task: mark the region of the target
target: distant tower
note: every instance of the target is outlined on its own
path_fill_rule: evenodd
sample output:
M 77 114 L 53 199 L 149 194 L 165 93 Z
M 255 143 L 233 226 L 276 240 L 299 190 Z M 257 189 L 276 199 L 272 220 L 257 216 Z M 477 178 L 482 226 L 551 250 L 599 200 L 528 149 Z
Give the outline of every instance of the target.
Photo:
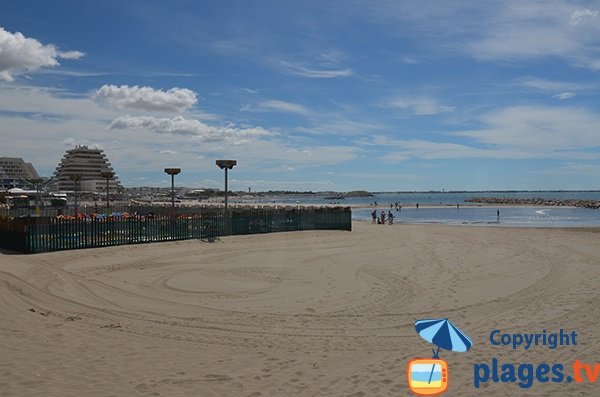
M 78 146 L 75 148 L 67 151 L 55 170 L 54 177 L 57 183 L 59 190 L 68 191 L 74 191 L 76 187 L 75 182 L 71 177 L 73 175 L 80 175 L 80 191 L 101 192 L 106 190 L 106 179 L 102 176 L 101 172 L 113 172 L 115 176 L 109 181 L 110 191 L 116 191 L 124 189 L 106 156 L 101 149 L 91 149 L 86 146 Z

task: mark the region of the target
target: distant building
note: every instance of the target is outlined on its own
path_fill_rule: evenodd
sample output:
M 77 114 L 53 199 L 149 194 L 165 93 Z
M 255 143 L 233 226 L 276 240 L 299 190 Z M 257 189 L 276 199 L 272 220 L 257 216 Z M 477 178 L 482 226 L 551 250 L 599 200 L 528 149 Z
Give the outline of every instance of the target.
M 71 177 L 80 177 L 78 190 L 90 192 L 102 192 L 106 190 L 107 179 L 101 175 L 104 172 L 113 172 L 113 177 L 109 179 L 109 189 L 112 191 L 121 191 L 123 188 L 118 178 L 106 156 L 101 149 L 88 148 L 87 146 L 78 146 L 75 148 L 67 151 L 55 170 L 54 177 L 59 190 L 64 191 L 72 191 L 76 190 L 76 182 Z
M 4 157 L 0 157 L 0 189 L 5 190 L 12 188 L 22 188 L 29 187 L 32 185 L 27 181 L 40 178 L 37 172 L 31 163 L 25 162 L 22 158 Z

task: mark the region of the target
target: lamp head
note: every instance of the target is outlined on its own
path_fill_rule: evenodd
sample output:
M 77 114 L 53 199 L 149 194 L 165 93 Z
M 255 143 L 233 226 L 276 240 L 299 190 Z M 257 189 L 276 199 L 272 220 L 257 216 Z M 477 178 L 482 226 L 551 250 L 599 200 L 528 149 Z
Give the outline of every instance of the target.
M 228 169 L 232 169 L 237 163 L 237 161 L 235 160 L 216 160 L 216 164 L 219 168 L 223 169 L 227 168 Z
M 181 171 L 181 169 L 179 168 L 165 168 L 164 171 L 166 174 L 171 175 L 178 175 Z

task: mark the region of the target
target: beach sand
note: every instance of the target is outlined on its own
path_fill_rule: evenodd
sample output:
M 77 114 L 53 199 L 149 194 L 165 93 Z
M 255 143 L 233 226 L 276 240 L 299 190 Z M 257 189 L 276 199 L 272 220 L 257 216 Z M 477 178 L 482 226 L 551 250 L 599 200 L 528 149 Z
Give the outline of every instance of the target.
M 507 363 L 562 363 L 568 365 L 577 358 L 587 362 L 600 361 L 600 291 L 600 231 L 589 229 L 533 229 L 470 227 L 431 225 L 376 225 L 355 221 L 353 231 L 314 231 L 226 237 L 214 242 L 188 241 L 27 255 L 0 254 L 0 396 L 408 396 L 405 367 L 412 357 L 431 357 L 431 346 L 414 331 L 415 319 L 447 317 L 472 338 L 474 345 L 468 353 L 439 352 L 449 365 L 450 388 L 447 395 L 535 396 L 598 395 L 598 385 L 569 383 L 536 383 L 528 390 L 513 384 L 487 382 L 479 391 L 473 387 L 473 364 L 490 362 L 493 357 Z M 578 333 L 577 345 L 552 349 L 540 345 L 527 351 L 490 345 L 489 336 L 494 328 L 511 333 L 557 332 L 560 328 Z

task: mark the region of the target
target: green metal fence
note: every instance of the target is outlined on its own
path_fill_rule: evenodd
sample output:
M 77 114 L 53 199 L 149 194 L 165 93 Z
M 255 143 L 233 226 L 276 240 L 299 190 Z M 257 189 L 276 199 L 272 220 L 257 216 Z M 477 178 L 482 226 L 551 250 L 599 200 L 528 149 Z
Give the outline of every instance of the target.
M 36 253 L 63 250 L 100 247 L 129 244 L 194 239 L 205 239 L 219 236 L 307 230 L 351 230 L 351 208 L 258 208 L 238 208 L 229 210 L 205 208 L 200 211 L 179 209 L 174 216 L 149 212 L 144 215 L 113 216 L 106 218 L 84 218 L 68 219 L 57 217 L 0 218 L 0 247 L 27 253 Z

